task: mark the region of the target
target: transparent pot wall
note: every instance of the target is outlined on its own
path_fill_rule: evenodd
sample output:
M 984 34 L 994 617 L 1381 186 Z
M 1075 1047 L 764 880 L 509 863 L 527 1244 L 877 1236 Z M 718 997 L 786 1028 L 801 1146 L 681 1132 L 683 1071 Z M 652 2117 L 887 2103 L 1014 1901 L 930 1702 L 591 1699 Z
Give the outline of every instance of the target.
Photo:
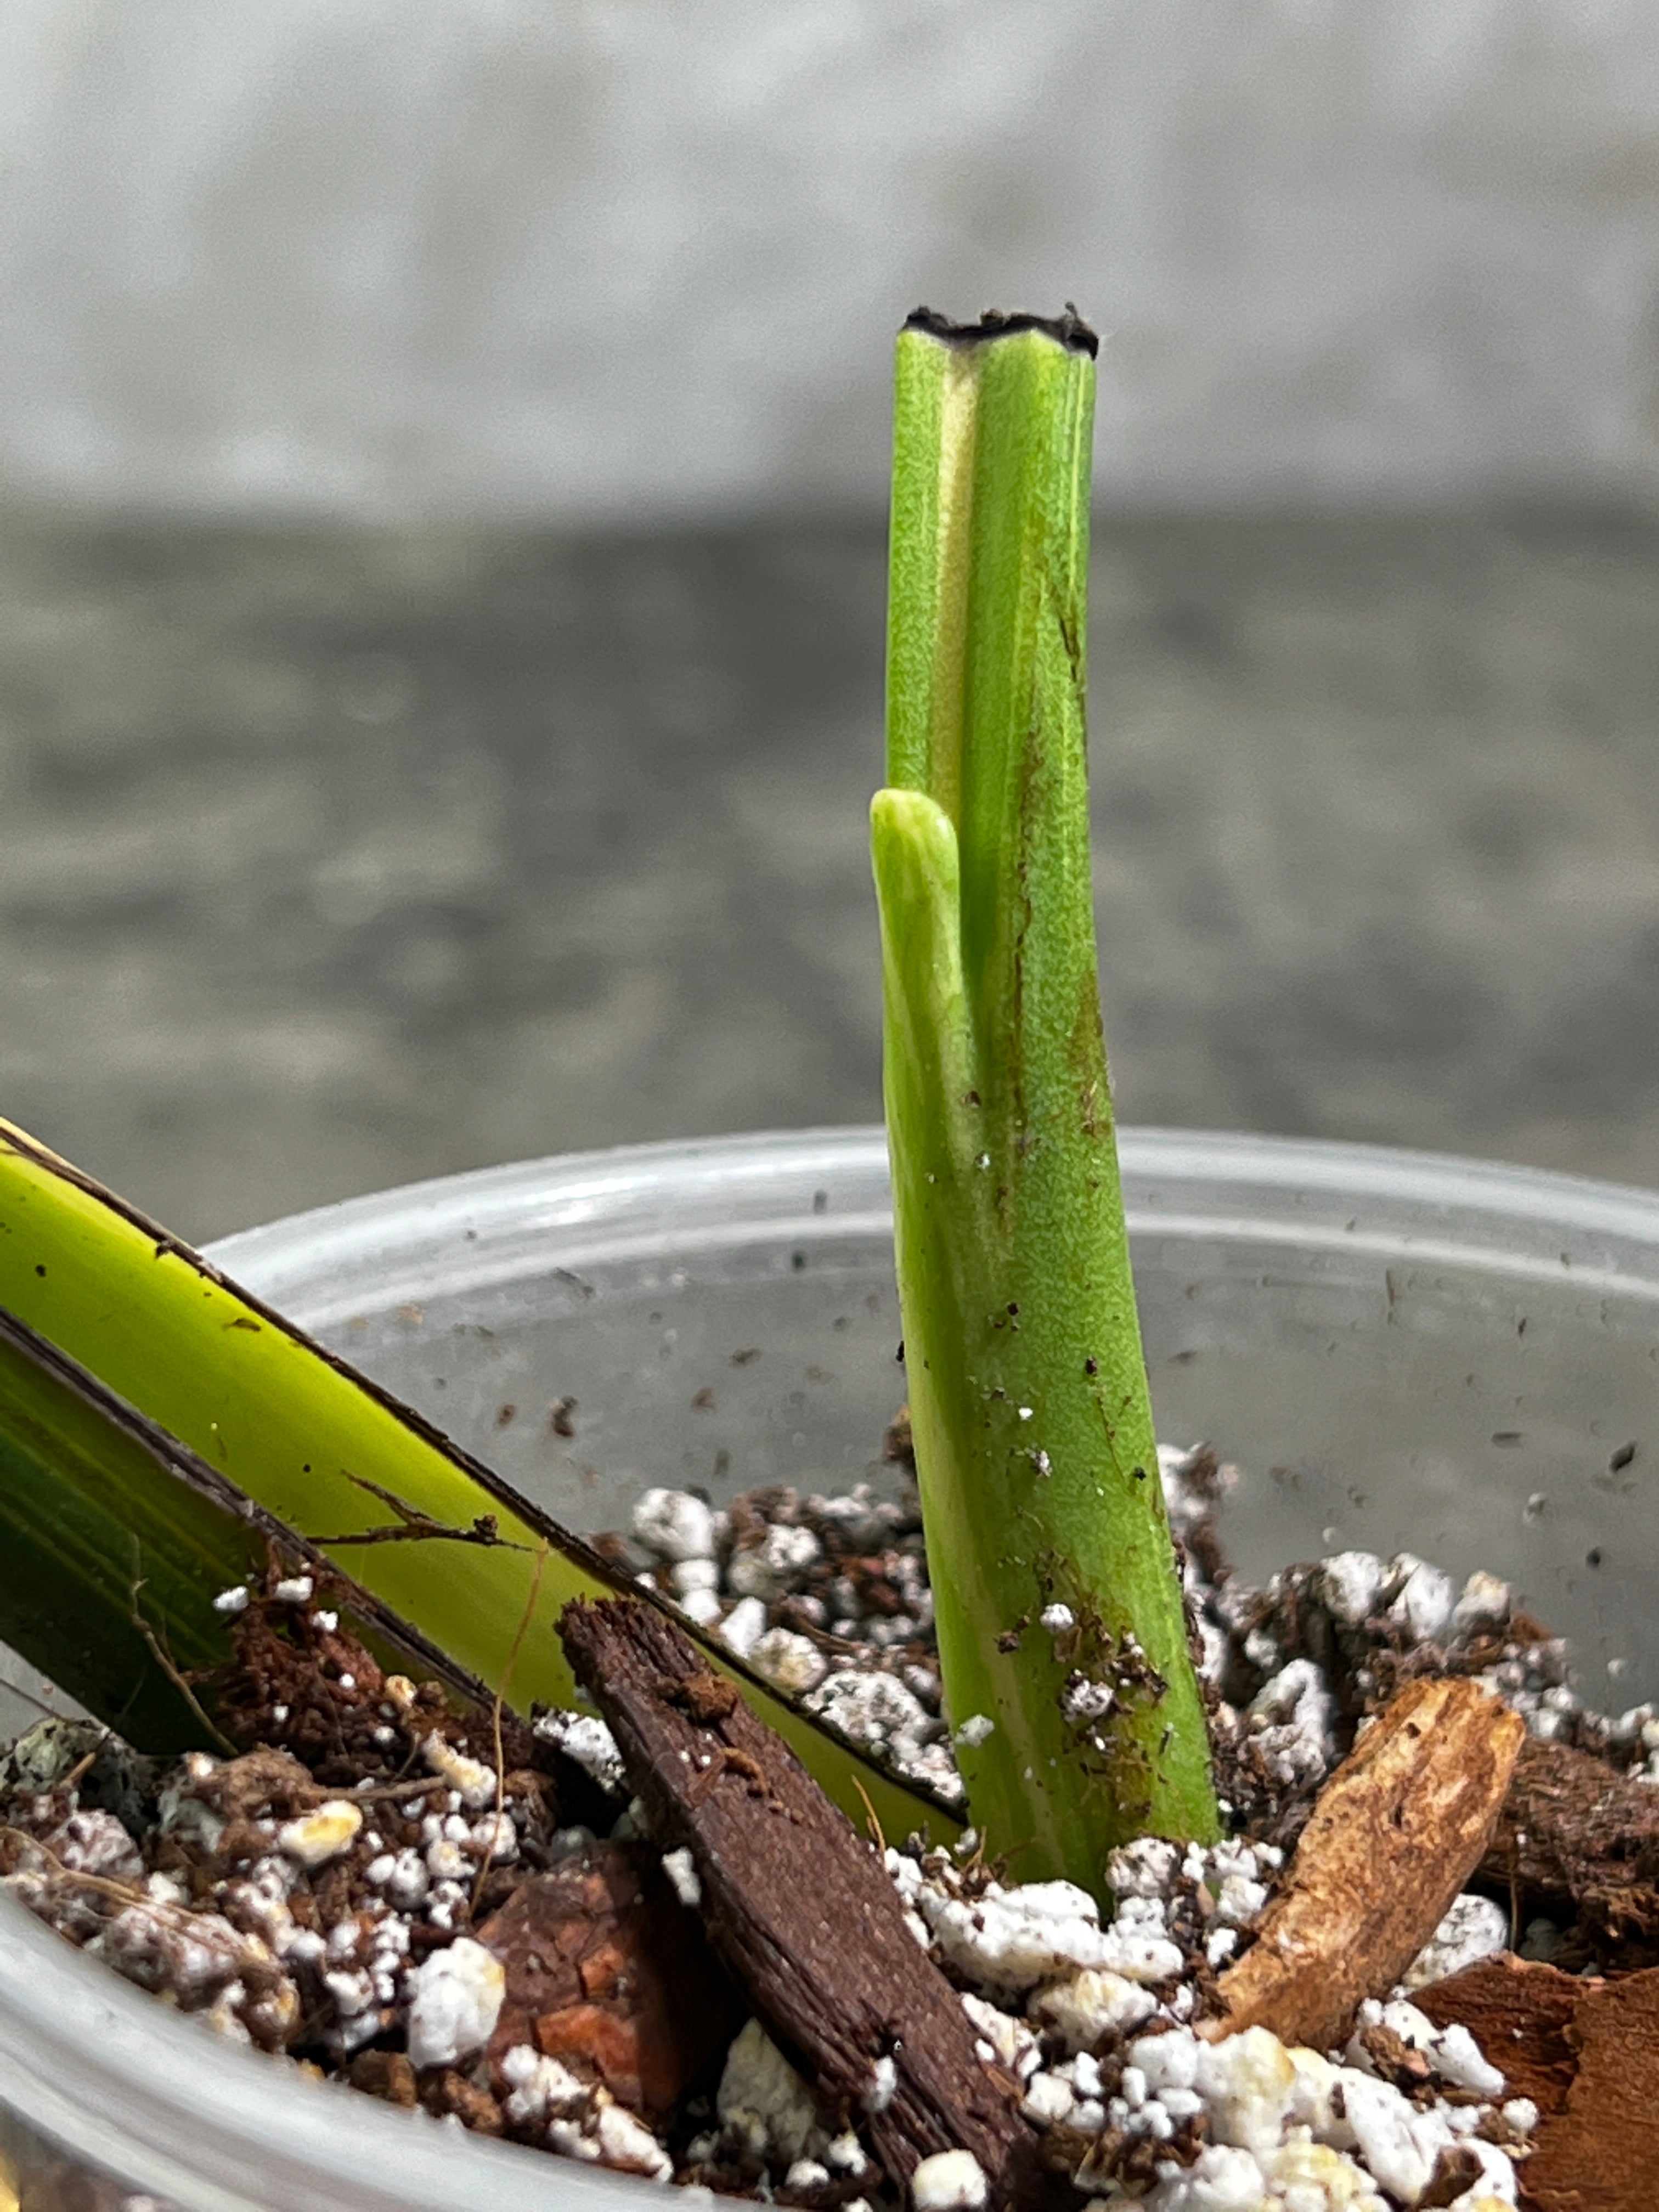
M 1659 1522 L 1650 1510 L 1659 1384 L 1659 1199 L 1586 1182 L 1443 1158 L 1251 1139 L 1127 1132 L 1122 1151 L 1139 1297 L 1161 1437 L 1179 1443 L 1209 1438 L 1244 1471 L 1223 1533 L 1247 1575 L 1340 1547 L 1414 1551 L 1461 1571 L 1484 1565 L 1511 1578 L 1534 1613 L 1577 1641 L 1585 1694 L 1621 1706 L 1659 1690 L 1659 1614 L 1642 1601 L 1653 1580 Z M 881 1431 L 905 1393 L 891 1270 L 884 1146 L 878 1133 L 857 1131 L 738 1139 L 520 1165 L 358 1202 L 227 1241 L 221 1262 L 584 1529 L 621 1525 L 643 1484 L 699 1485 L 718 1499 L 764 1481 L 813 1488 L 890 1476 L 877 1463 Z
M 1534 1613 L 1576 1638 L 1583 1694 L 1617 1709 L 1659 1691 L 1650 1589 L 1659 1536 L 1650 1505 L 1659 1376 L 1659 1199 L 1471 1164 L 1343 1148 L 1145 1133 L 1124 1139 L 1126 1179 L 1154 1395 L 1166 1440 L 1211 1439 L 1244 1470 L 1222 1533 L 1247 1576 L 1337 1547 L 1408 1548 L 1461 1571 L 1482 1565 L 1506 1576 Z M 857 1132 L 748 1139 L 530 1164 L 371 1198 L 226 1240 L 213 1256 L 563 1516 L 589 1530 L 621 1524 L 643 1484 L 698 1484 L 718 1498 L 769 1480 L 810 1489 L 896 1478 L 879 1461 L 880 1434 L 902 1396 L 882 1138 Z M 0 1899 L 0 2153 L 31 2212 L 111 2210 L 138 2193 L 198 2212 L 425 2212 L 486 2201 L 503 2212 L 661 2203 L 655 2189 L 425 2124 L 215 2041 L 64 1948 L 9 1901 Z

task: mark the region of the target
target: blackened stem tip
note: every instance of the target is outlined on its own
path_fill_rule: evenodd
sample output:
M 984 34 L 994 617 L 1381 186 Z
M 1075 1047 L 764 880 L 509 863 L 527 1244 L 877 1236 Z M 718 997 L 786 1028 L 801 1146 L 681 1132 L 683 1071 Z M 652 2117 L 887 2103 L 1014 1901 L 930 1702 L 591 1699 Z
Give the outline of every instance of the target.
M 1028 313 L 1006 313 L 998 310 L 987 310 L 976 323 L 958 323 L 930 308 L 921 306 L 908 317 L 902 328 L 920 331 L 945 344 L 964 348 L 1001 337 L 1034 331 L 1045 334 L 1067 349 L 1095 357 L 1099 349 L 1097 333 L 1083 320 L 1072 303 L 1067 301 L 1060 317 L 1050 318 Z

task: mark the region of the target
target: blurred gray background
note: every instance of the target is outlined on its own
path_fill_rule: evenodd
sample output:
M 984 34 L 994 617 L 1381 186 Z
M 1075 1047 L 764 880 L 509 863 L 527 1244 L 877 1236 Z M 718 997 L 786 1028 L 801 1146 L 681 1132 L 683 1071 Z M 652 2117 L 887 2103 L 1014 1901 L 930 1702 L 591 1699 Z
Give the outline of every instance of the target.
M 877 987 L 863 813 L 879 771 L 884 490 L 891 331 L 909 307 L 1079 306 L 1102 328 L 1093 650 L 1097 869 L 1109 1033 L 1126 1117 L 1406 1142 L 1659 1182 L 1659 15 L 1649 0 L 10 0 L 0 29 L 0 1108 L 193 1237 L 416 1176 L 574 1146 L 878 1114 Z

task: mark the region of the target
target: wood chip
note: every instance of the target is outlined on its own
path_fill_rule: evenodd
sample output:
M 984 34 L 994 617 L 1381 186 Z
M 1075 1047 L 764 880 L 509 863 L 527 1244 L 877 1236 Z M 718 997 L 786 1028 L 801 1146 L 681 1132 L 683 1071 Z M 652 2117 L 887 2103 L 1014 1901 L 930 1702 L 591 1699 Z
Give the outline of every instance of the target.
M 654 2119 L 672 2110 L 694 2076 L 741 2025 L 743 2014 L 732 1986 L 704 1939 L 698 1920 L 675 1898 L 654 1852 L 646 1846 L 598 1843 L 569 1861 L 521 1881 L 504 1905 L 472 1932 L 505 1967 L 506 1994 L 489 2052 L 495 2066 L 512 2047 L 528 2044 L 560 2060 L 585 2081 L 601 2081 L 623 2104 Z
M 1486 1847 L 1525 1734 L 1524 1723 L 1492 1696 L 1468 1680 L 1434 1680 L 1411 1683 L 1395 1698 L 1327 1784 L 1300 1838 L 1286 1884 L 1262 1919 L 1256 1942 L 1218 1984 L 1226 2015 L 1202 2029 L 1212 2040 L 1255 2025 L 1265 2026 L 1286 2043 L 1328 2051 L 1345 2041 L 1362 2000 L 1387 1994 L 1431 1937 Z
M 991 2210 L 1035 2204 L 1042 2187 L 1035 2132 L 1018 2112 L 1018 2089 L 1005 2073 L 982 2063 L 958 1994 L 915 1942 L 879 1856 L 836 1809 L 781 1740 L 736 1698 L 682 1632 L 653 1609 L 629 1601 L 569 1606 L 560 1626 L 575 1674 L 605 1713 L 659 1848 L 690 1848 L 708 1930 L 769 2033 L 804 2075 L 817 2100 L 839 2121 L 863 2120 L 888 2175 L 902 2187 L 924 2156 L 959 2148 L 971 2151 L 989 2179 Z
M 1656 2133 L 1656 2113 L 1659 2113 L 1659 1969 L 1650 1969 L 1587 1987 L 1577 2007 L 1570 2034 L 1578 2046 L 1578 2071 L 1562 2108 L 1539 2129 L 1533 2154 L 1521 2168 L 1522 2201 L 1530 2212 L 1647 2212 L 1656 2201 L 1656 2177 L 1659 2175 L 1659 2136 Z
M 1413 1993 L 1412 2001 L 1437 2027 L 1461 2023 L 1468 2027 L 1485 2057 L 1505 2075 L 1506 2096 L 1528 2098 L 1547 2116 L 1564 2106 L 1577 2064 L 1577 2054 L 1568 2036 L 1575 2011 L 1588 1990 L 1597 1987 L 1547 1964 L 1525 1961 L 1503 1953 Z

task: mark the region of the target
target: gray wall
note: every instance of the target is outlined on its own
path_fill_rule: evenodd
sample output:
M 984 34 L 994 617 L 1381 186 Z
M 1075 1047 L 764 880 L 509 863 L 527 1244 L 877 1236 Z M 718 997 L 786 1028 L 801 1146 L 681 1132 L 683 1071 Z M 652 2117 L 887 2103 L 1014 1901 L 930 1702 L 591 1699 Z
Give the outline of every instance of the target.
M 1500 489 L 1650 489 L 1659 464 L 1653 307 L 1659 263 L 1659 12 L 1650 0 L 10 0 L 0 15 L 0 477 L 13 492 L 104 506 L 383 516 L 516 513 L 554 520 L 879 496 L 887 343 L 896 314 L 922 297 L 957 312 L 1075 299 L 1107 331 L 1099 438 L 1102 489 L 1132 502 L 1437 496 Z
M 1125 1116 L 1425 1144 L 1659 1182 L 1659 744 L 1654 294 L 1659 233 L 1659 8 L 1653 0 L 2 0 L 0 16 L 0 1106 L 189 1235 L 484 1160 L 640 1137 L 874 1116 L 879 1107 L 876 968 L 864 824 L 880 760 L 883 489 L 890 331 L 908 306 L 1079 301 L 1104 328 L 1092 670 L 1104 1000 Z

